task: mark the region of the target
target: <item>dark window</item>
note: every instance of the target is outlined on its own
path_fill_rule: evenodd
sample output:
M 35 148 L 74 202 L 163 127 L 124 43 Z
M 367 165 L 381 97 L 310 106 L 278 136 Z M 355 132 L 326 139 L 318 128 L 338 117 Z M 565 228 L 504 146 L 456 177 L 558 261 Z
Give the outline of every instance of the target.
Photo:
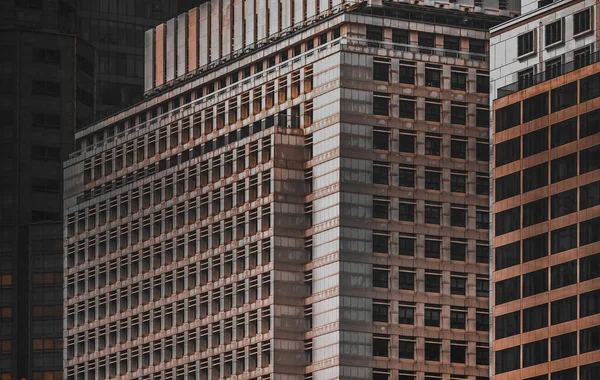
M 498 305 L 512 301 L 520 298 L 520 276 L 515 277 L 500 281 L 495 284 L 496 288 L 495 297 L 496 305 Z
M 577 283 L 577 260 L 573 260 L 571 261 L 557 265 L 551 267 L 551 289 L 555 289 L 570 285 Z
M 596 242 L 600 240 L 600 216 L 595 218 L 591 219 L 580 223 L 580 235 L 579 239 L 580 239 L 579 245 L 582 246 Z
M 574 105 L 577 104 L 577 82 L 573 82 L 551 90 L 551 112 L 556 112 Z
M 577 224 L 572 225 L 568 226 L 555 230 L 551 232 L 551 253 L 554 254 L 578 247 L 577 246 Z
M 440 156 L 441 148 L 441 139 L 437 137 L 426 137 L 425 140 L 425 154 L 428 155 L 436 156 Z
M 32 52 L 33 60 L 38 62 L 53 63 L 60 63 L 61 57 L 60 51 L 58 50 L 38 48 L 34 48 Z
M 520 153 L 521 149 L 520 142 L 520 137 L 517 137 L 501 143 L 496 145 L 496 168 L 509 163 L 516 161 L 520 159 Z
M 485 108 L 479 108 L 479 106 L 476 110 L 476 127 L 484 128 L 488 128 L 490 127 L 490 123 L 489 119 L 490 113 L 489 109 Z
M 523 332 L 533 331 L 542 328 L 547 327 L 548 323 L 548 304 L 541 304 L 543 305 L 536 306 L 529 308 L 523 310 Z
M 575 176 L 577 175 L 577 152 L 569 155 L 558 158 L 551 161 L 551 183 L 555 183 Z
M 433 33 L 419 32 L 418 35 L 418 45 L 422 47 L 435 47 L 435 37 Z
M 409 84 L 414 85 L 415 71 L 415 62 L 400 61 L 399 72 L 399 82 L 405 84 Z
M 60 128 L 61 122 L 60 115 L 49 114 L 43 113 L 32 113 L 32 127 L 49 128 Z
M 428 189 L 436 190 L 440 190 L 441 182 L 441 173 L 437 171 L 426 170 L 425 173 L 425 188 Z
M 567 357 L 572 356 L 577 354 L 577 331 L 557 336 L 551 338 L 551 360 L 556 360 Z
M 596 380 L 598 375 L 599 372 L 600 374 L 600 362 L 590 364 L 581 366 L 580 369 L 580 376 L 579 380 Z
M 389 82 L 390 63 L 390 59 L 380 58 L 373 58 L 373 79 L 378 81 L 382 81 Z
M 415 273 L 416 272 L 412 271 L 401 270 L 400 272 L 399 270 L 399 289 L 404 290 L 414 290 L 415 277 Z
M 489 251 L 489 247 L 487 244 L 487 242 L 483 241 L 482 242 L 478 241 L 478 243 L 476 247 L 476 262 L 479 263 L 489 263 L 490 259 Z
M 398 380 L 416 380 L 416 375 L 414 371 L 400 371 L 399 375 Z
M 551 130 L 551 146 L 552 148 L 566 144 L 577 139 L 577 119 L 576 117 L 552 125 Z
M 559 371 L 551 373 L 551 380 L 571 380 L 576 379 L 577 375 L 577 368 L 570 368 L 568 369 Z
M 375 322 L 388 322 L 388 317 L 389 305 L 388 305 L 386 300 L 373 300 L 372 309 L 372 320 Z
M 500 201 L 520 194 L 520 172 L 516 172 L 496 179 L 495 194 L 495 200 Z
M 541 340 L 529 343 L 523 345 L 523 368 L 528 367 L 547 362 L 548 360 L 548 340 L 546 339 Z
M 523 170 L 523 193 L 525 193 L 541 187 L 548 186 L 548 163 L 545 162 L 539 165 L 534 166 Z
M 460 38 L 456 36 L 444 35 L 444 49 L 447 50 L 460 51 Z M 451 55 L 447 55 L 453 57 L 457 57 L 456 53 L 453 56 L 450 52 Z M 448 52 L 445 53 L 448 54 Z
M 373 231 L 372 240 L 373 248 L 373 252 L 378 253 L 389 253 L 389 237 L 386 231 Z
M 546 221 L 548 218 L 548 198 L 544 198 L 523 205 L 523 228 Z
M 485 313 L 479 313 L 479 311 L 476 315 L 476 330 L 479 331 L 489 331 L 489 314 Z
M 534 43 L 533 32 L 529 32 L 522 35 L 518 36 L 518 55 L 519 57 L 525 55 L 534 51 Z
M 436 293 L 440 293 L 441 284 L 441 276 L 437 274 L 427 274 L 426 272 L 425 277 L 425 291 L 427 292 Z
M 593 279 L 600 277 L 600 253 L 598 253 L 593 255 L 580 258 L 580 281 L 585 281 Z
M 600 349 L 600 326 L 596 326 L 589 328 L 580 330 L 580 354 L 593 351 Z
M 399 315 L 399 324 L 415 325 L 414 324 L 414 319 L 415 307 L 413 306 L 405 306 L 401 305 L 400 304 L 398 313 Z
M 487 176 L 477 175 L 476 180 L 476 194 L 481 195 L 489 195 L 490 190 L 489 187 L 489 179 Z
M 486 73 L 484 74 L 477 72 L 476 81 L 476 90 L 478 93 L 489 94 L 489 76 L 488 72 L 484 72 Z
M 539 270 L 527 273 L 523 275 L 523 297 L 526 297 L 548 291 L 548 272 L 546 268 Z
M 562 19 L 560 20 L 545 26 L 545 47 L 562 41 L 563 37 L 562 26 Z
M 520 124 L 520 116 L 521 114 L 520 103 L 515 103 L 497 110 L 496 111 L 495 119 L 496 125 L 495 124 L 496 132 L 500 132 L 516 126 Z
M 467 210 L 466 208 L 458 207 L 451 207 L 450 212 L 450 222 L 451 226 L 466 227 Z
M 403 200 L 401 199 L 399 203 L 399 220 L 402 221 L 414 221 L 415 209 L 415 205 L 414 200 Z
M 57 82 L 47 81 L 38 81 L 34 80 L 32 83 L 32 94 L 37 95 L 42 95 L 56 97 L 60 97 L 61 88 L 61 84 Z
M 580 209 L 583 210 L 600 204 L 600 180 L 580 187 Z
M 390 99 L 389 94 L 378 92 L 373 92 L 373 114 L 376 115 L 385 115 L 385 116 L 389 115 L 389 101 Z
M 574 35 L 577 35 L 587 31 L 591 30 L 591 23 L 590 8 L 584 10 L 573 15 L 573 31 Z
M 451 294 L 458 295 L 466 295 L 466 277 L 451 276 L 451 280 L 450 284 L 451 288 Z
M 408 30 L 402 29 L 393 28 L 392 31 L 392 42 L 400 44 L 409 44 L 409 34 Z
M 498 374 L 515 370 L 520 368 L 520 346 L 516 346 L 507 349 L 496 351 L 495 362 L 495 373 Z
M 425 108 L 425 120 L 428 121 L 436 122 L 440 122 L 441 106 L 441 102 L 436 100 L 428 99 L 426 99 Z
M 580 138 L 584 138 L 590 136 L 594 134 L 600 133 L 600 109 L 599 109 L 580 115 Z
M 534 68 L 528 68 L 517 73 L 518 77 L 518 87 L 519 89 L 523 89 L 529 87 L 533 85 L 534 72 Z
M 496 236 L 520 229 L 520 207 L 516 207 L 511 209 L 496 213 L 495 217 L 495 232 Z
M 506 314 L 495 317 L 495 339 L 500 339 L 511 336 L 515 335 L 520 334 L 520 311 L 516 311 L 511 313 Z
M 538 153 L 546 151 L 548 148 L 548 127 L 523 135 L 523 158 L 531 156 Z
M 489 154 L 490 156 L 489 147 L 489 141 L 484 142 L 486 143 L 481 143 L 478 138 L 478 141 L 476 145 L 476 160 L 478 161 L 489 162 Z
M 450 319 L 450 327 L 454 329 L 466 329 L 466 323 L 467 313 L 453 310 L 451 310 Z
M 425 86 L 430 87 L 435 87 L 439 88 L 441 83 L 441 71 L 440 69 L 436 67 L 437 68 L 427 67 L 426 65 L 425 74 Z
M 577 318 L 577 296 L 574 296 L 551 302 L 551 324 L 554 325 L 560 324 Z
M 576 188 L 551 196 L 551 218 L 555 218 L 572 213 L 577 211 L 577 189 Z
M 374 129 L 373 132 L 373 149 L 384 150 L 389 150 L 389 135 L 390 137 L 389 131 L 385 130 L 378 130 Z
M 408 256 L 414 256 L 415 242 L 415 238 L 413 237 L 400 236 L 399 239 L 399 255 Z
M 452 102 L 451 105 L 451 123 L 454 124 L 462 125 L 466 125 L 467 108 L 465 104 L 457 102 Z
M 456 261 L 466 261 L 466 260 L 467 243 L 465 239 L 464 241 L 451 241 L 450 250 L 450 256 L 451 260 Z
M 546 92 L 523 100 L 523 123 L 531 121 L 546 115 L 548 114 L 548 93 Z
M 440 217 L 441 207 L 437 205 L 427 205 L 426 203 L 425 208 L 425 223 L 432 224 L 440 224 Z
M 450 186 L 451 192 L 464 193 L 466 193 L 466 184 L 467 176 L 465 175 L 459 174 L 455 174 L 451 173 L 450 184 Z
M 523 263 L 531 261 L 548 255 L 548 237 L 547 233 L 543 233 L 523 240 Z
M 32 159 L 40 160 L 55 161 L 61 161 L 60 152 L 60 148 L 56 147 L 40 146 L 32 146 L 31 149 Z
M 408 96 L 400 96 L 399 105 L 399 117 L 402 118 L 415 119 L 415 101 L 414 97 Z
M 451 72 L 451 89 L 453 90 L 457 90 L 466 91 L 467 74 L 464 72 L 457 71 L 453 69 Z
M 485 54 L 486 52 L 485 45 L 486 47 L 486 40 L 470 38 L 469 41 L 469 52 L 474 53 L 481 54 Z
M 383 31 L 381 27 L 371 25 L 367 25 L 366 36 L 367 40 L 379 41 L 383 41 Z
M 600 73 L 596 73 L 596 74 L 586 77 L 580 80 L 580 102 L 582 103 L 592 99 L 600 96 Z
M 479 206 L 476 210 L 476 229 L 480 229 L 489 230 L 490 225 L 489 218 L 489 209 L 485 208 L 480 208 Z
M 415 153 L 415 148 L 416 134 L 411 131 L 400 130 L 399 139 L 399 151 L 407 153 Z
M 582 174 L 599 169 L 600 169 L 600 145 L 597 145 L 580 151 L 580 174 Z
M 441 246 L 441 240 L 439 240 L 439 237 L 432 237 L 426 236 L 425 242 L 424 245 L 424 251 L 425 257 L 430 258 L 440 258 Z
M 399 358 L 410 359 L 414 359 L 414 354 L 416 342 L 414 337 L 404 337 L 400 336 L 399 339 Z
M 576 69 L 589 65 L 591 62 L 591 54 L 590 47 L 589 45 L 574 51 L 574 61 L 573 59 L 575 69 Z
M 373 166 L 373 184 L 382 184 L 387 185 L 389 182 L 389 164 L 385 162 L 374 161 Z
M 453 135 L 453 139 L 451 141 L 451 158 L 466 159 L 467 157 L 467 142 L 466 140 L 462 140 L 456 139 Z
M 374 267 L 372 271 L 373 281 L 373 287 L 388 288 L 389 284 L 388 286 L 389 269 L 385 268 L 378 268 Z
M 434 327 L 439 327 L 440 323 L 441 309 L 437 308 L 431 308 L 425 307 L 424 312 L 424 316 L 425 326 Z
M 480 346 L 479 343 L 476 347 L 476 364 L 479 365 L 483 365 L 488 366 L 489 364 L 489 347 L 487 346 Z M 477 376 L 476 380 L 489 380 L 488 378 L 478 377 Z
M 562 75 L 562 57 L 558 56 L 560 57 L 553 59 L 549 59 L 549 60 L 545 62 L 545 74 L 546 78 L 544 79 L 548 80 L 559 76 Z
M 520 243 L 521 242 L 517 241 L 512 243 L 497 247 L 495 251 L 495 270 L 499 270 L 520 264 Z
M 415 169 L 413 168 L 402 168 L 402 166 L 399 170 L 399 186 L 415 188 Z
M 466 343 L 461 345 L 453 344 L 451 346 L 451 351 L 450 353 L 451 363 L 463 363 L 463 365 L 466 361 L 466 347 L 467 349 Z
M 425 344 L 425 360 L 430 361 L 440 361 L 440 357 L 441 345 L 440 343 L 434 343 L 426 341 Z
M 380 334 L 373 334 L 372 344 L 373 356 L 388 357 L 389 355 L 389 336 Z
M 580 299 L 580 318 L 583 318 L 592 315 L 600 313 L 600 290 L 596 290 L 581 294 Z

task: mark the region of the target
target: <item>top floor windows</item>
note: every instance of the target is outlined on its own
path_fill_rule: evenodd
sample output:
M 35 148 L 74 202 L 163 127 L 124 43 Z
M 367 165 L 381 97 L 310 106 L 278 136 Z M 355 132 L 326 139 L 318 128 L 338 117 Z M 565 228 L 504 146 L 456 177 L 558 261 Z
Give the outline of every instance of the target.
M 529 54 L 534 52 L 534 35 L 533 31 L 526 33 L 518 37 L 518 56 L 521 57 Z
M 587 32 L 591 30 L 591 9 L 589 8 L 584 10 L 573 15 L 573 34 L 576 36 L 583 33 Z
M 563 23 L 562 19 L 560 20 L 545 26 L 545 46 L 548 47 L 554 45 L 563 41 Z

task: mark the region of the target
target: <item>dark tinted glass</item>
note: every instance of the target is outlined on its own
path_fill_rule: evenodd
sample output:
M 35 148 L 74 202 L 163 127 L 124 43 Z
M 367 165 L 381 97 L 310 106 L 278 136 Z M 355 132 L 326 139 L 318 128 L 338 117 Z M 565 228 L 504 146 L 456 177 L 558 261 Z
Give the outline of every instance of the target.
M 547 150 L 548 148 L 548 127 L 523 135 L 523 156 L 524 158 Z
M 516 230 L 520 228 L 520 207 L 516 207 L 511 209 L 500 212 L 496 214 L 495 222 L 495 232 L 497 236 Z
M 571 261 L 557 265 L 551 267 L 551 288 L 555 289 L 574 284 L 577 282 L 577 260 L 573 260 Z
M 544 163 L 523 170 L 523 193 L 548 185 L 548 163 Z
M 551 182 L 554 183 L 570 178 L 577 175 L 577 152 L 569 155 L 555 159 L 551 161 Z
M 589 292 L 580 295 L 580 318 L 600 313 L 600 290 L 596 290 Z
M 599 169 L 600 169 L 600 145 L 597 145 L 580 151 L 580 174 L 582 174 Z
M 523 332 L 533 331 L 542 328 L 547 327 L 548 323 L 548 304 L 544 304 L 529 308 L 523 310 Z
M 520 107 L 520 103 L 514 103 L 514 104 L 507 106 L 497 110 L 495 119 L 496 123 L 495 127 L 497 133 L 507 129 L 511 128 L 520 124 L 520 116 L 521 112 Z
M 516 161 L 520 159 L 520 137 L 514 138 L 496 145 L 496 167 L 497 167 Z
M 556 112 L 574 105 L 577 104 L 577 82 L 573 82 L 554 89 L 551 92 L 551 112 Z
M 572 356 L 577 354 L 577 331 L 557 336 L 551 338 L 551 360 L 557 360 L 563 358 Z
M 498 374 L 518 369 L 520 368 L 520 346 L 516 346 L 504 350 L 496 351 L 495 363 L 496 369 L 495 373 Z
M 555 147 L 566 144 L 577 139 L 577 118 L 575 117 L 552 125 L 551 130 L 551 147 Z
M 599 109 L 580 115 L 580 138 L 584 138 L 600 132 L 600 109 Z
M 580 209 L 582 210 L 600 204 L 600 181 L 597 181 L 580 187 Z
M 577 247 L 577 225 L 573 224 L 551 232 L 551 253 L 553 254 L 568 250 Z
M 526 297 L 548 291 L 548 272 L 546 268 L 543 269 L 527 273 L 523 275 L 523 297 Z
M 548 339 L 543 339 L 541 340 L 529 343 L 523 345 L 523 368 L 547 362 L 548 360 Z
M 577 189 L 576 188 L 551 196 L 551 218 L 555 218 L 572 213 L 577 211 Z
M 495 285 L 496 289 L 495 293 L 496 305 L 497 305 L 519 299 L 520 297 L 520 278 L 521 277 L 517 276 L 512 278 L 497 282 Z
M 543 257 L 548 255 L 548 237 L 547 232 L 543 234 L 537 235 L 527 238 L 523 240 L 523 263 Z
M 596 242 L 600 240 L 600 216 L 580 223 L 580 240 L 579 245 L 582 246 Z
M 523 103 L 523 123 L 539 118 L 548 114 L 548 94 L 549 93 L 545 92 L 524 100 Z
M 577 296 L 570 297 L 551 302 L 551 324 L 554 325 L 563 323 L 577 318 Z
M 544 198 L 523 205 L 523 228 L 546 221 L 548 218 L 548 198 Z
M 499 270 L 516 265 L 520 264 L 520 243 L 521 242 L 518 241 L 502 246 L 496 248 L 495 255 L 495 270 Z
M 520 333 L 520 311 L 513 312 L 495 317 L 495 339 L 501 339 L 509 336 L 516 335 Z
M 520 172 L 516 172 L 496 179 L 495 194 L 496 201 L 498 201 L 512 197 L 518 195 L 520 192 Z
M 580 281 L 585 281 L 596 278 L 600 277 L 600 253 L 584 257 L 580 259 Z

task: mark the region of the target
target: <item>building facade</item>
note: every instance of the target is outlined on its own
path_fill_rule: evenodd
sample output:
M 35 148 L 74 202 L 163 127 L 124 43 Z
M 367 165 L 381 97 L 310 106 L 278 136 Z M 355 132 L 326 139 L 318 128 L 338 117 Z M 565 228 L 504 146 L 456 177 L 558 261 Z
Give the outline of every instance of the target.
M 65 379 L 121 378 L 162 379 L 307 379 L 488 380 L 489 344 L 489 142 L 488 29 L 511 16 L 506 4 L 414 3 L 387 2 L 375 4 L 216 0 L 196 8 L 146 33 L 146 100 L 76 133 L 78 150 L 65 165 L 65 331 Z
M 530 12 L 491 30 L 491 94 L 493 109 L 493 152 L 492 167 L 493 189 L 492 276 L 493 352 L 493 378 L 499 380 L 518 378 L 532 380 L 597 379 L 600 368 L 600 271 L 600 123 L 600 65 L 597 53 L 599 9 L 593 1 L 559 1 L 549 4 L 543 2 L 524 4 L 522 9 Z

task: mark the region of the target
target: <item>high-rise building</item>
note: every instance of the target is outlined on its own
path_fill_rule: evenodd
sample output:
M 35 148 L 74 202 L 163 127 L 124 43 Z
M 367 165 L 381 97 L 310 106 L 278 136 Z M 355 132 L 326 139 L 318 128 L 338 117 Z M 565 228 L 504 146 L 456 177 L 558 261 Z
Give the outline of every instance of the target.
M 46 2 L 32 0 L 3 2 L 0 18 L 0 287 L 0 379 L 62 379 L 62 306 L 63 302 L 62 229 L 62 163 L 73 149 L 73 135 L 76 125 L 92 119 L 93 102 L 92 98 L 94 48 L 75 35 L 75 1 Z
M 599 379 L 600 369 L 600 78 L 597 23 L 600 9 L 594 1 L 569 1 L 543 2 L 528 1 L 523 4 L 524 15 L 491 29 L 491 96 L 493 103 L 493 203 L 493 243 L 492 280 L 494 380 L 516 379 L 543 380 Z
M 305 379 L 488 380 L 489 340 L 489 287 L 488 200 L 489 184 L 488 29 L 512 15 L 498 3 L 365 3 L 246 0 L 224 1 L 212 0 L 146 33 L 145 86 L 148 97 L 142 102 L 76 133 L 78 151 L 65 164 L 65 379 L 179 379 Z

